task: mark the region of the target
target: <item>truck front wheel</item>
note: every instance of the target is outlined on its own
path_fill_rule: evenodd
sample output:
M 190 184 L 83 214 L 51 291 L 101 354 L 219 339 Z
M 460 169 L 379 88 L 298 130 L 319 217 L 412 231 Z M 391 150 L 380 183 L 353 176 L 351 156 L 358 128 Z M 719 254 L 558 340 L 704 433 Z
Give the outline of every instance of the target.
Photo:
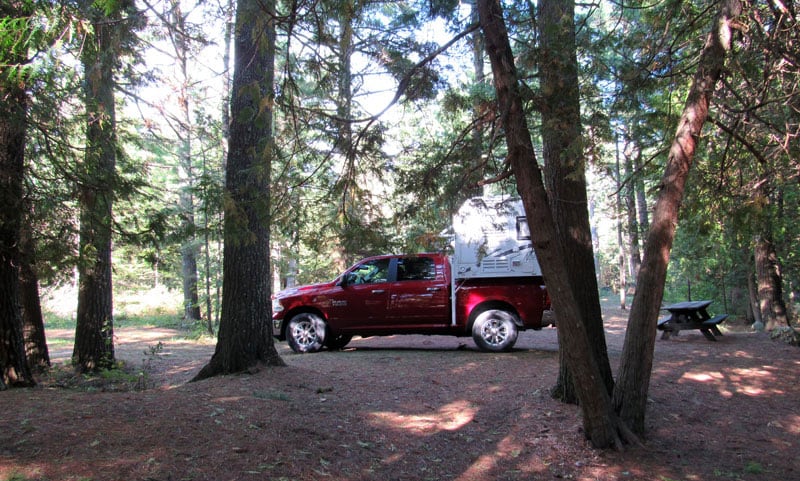
M 473 324 L 472 331 L 472 336 L 474 341 L 482 351 L 499 352 L 510 350 L 516 342 L 518 335 L 518 330 L 515 321 L 515 315 L 508 311 L 497 309 L 489 309 L 480 313 L 476 318 Z
M 292 350 L 297 353 L 312 353 L 320 350 L 324 344 L 326 332 L 326 325 L 324 320 L 316 314 L 308 313 L 300 313 L 291 318 L 287 326 L 287 330 L 286 335 L 288 343 Z
M 349 334 L 340 334 L 336 335 L 328 335 L 324 343 L 326 347 L 330 350 L 340 350 L 344 348 L 351 340 L 353 336 Z

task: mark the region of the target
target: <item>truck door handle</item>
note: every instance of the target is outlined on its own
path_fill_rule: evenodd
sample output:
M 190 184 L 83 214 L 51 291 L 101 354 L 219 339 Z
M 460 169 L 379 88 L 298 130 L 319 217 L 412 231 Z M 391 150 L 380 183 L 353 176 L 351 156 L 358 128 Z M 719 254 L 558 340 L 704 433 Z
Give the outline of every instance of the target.
M 425 290 L 427 290 L 427 292 L 436 292 L 440 290 L 442 288 L 436 287 L 429 287 Z
M 382 294 L 386 292 L 385 290 L 381 289 L 376 289 L 371 291 L 372 294 Z

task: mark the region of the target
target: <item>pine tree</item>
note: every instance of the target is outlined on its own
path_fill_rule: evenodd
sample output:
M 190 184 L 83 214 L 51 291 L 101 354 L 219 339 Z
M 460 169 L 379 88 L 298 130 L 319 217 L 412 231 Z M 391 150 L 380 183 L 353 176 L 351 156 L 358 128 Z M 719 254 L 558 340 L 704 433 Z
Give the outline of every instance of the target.
M 116 167 L 119 145 L 117 138 L 115 94 L 115 75 L 120 67 L 120 60 L 134 24 L 133 10 L 135 6 L 133 0 L 124 0 L 119 2 L 83 2 L 83 12 L 91 24 L 91 30 L 87 32 L 81 56 L 84 73 L 84 100 L 86 107 L 86 149 L 81 172 L 79 201 L 81 206 L 80 227 L 79 290 L 73 363 L 77 371 L 94 371 L 111 368 L 115 365 L 113 322 L 111 247 L 113 228 L 113 204 L 117 182 Z
M 0 391 L 9 387 L 34 385 L 34 381 L 26 360 L 23 338 L 22 319 L 19 304 L 19 268 L 22 213 L 24 209 L 22 189 L 28 105 L 27 88 L 27 75 L 24 65 L 28 60 L 27 43 L 32 31 L 32 4 L 24 1 L 13 1 L 0 6 L 0 24 L 3 28 L 0 32 Z
M 226 168 L 223 285 L 222 307 L 217 346 L 211 359 L 194 378 L 195 381 L 222 374 L 241 372 L 261 364 L 276 366 L 284 365 L 274 345 L 271 317 L 270 226 L 270 173 L 274 154 L 273 133 L 273 91 L 275 48 L 275 17 L 274 2 L 262 2 L 255 0 L 237 0 L 234 70 L 231 110 L 230 145 Z

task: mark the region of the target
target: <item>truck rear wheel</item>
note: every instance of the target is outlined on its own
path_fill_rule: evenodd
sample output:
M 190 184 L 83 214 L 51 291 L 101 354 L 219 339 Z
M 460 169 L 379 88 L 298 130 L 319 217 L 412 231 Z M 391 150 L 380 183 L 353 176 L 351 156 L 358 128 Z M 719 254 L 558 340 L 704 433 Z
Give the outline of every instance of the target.
M 327 328 L 324 320 L 316 314 L 310 313 L 300 313 L 291 318 L 288 323 L 286 335 L 288 343 L 292 350 L 297 353 L 310 353 L 318 351 L 323 347 Z
M 516 342 L 518 335 L 518 330 L 516 322 L 516 317 L 513 313 L 499 309 L 487 309 L 479 314 L 474 321 L 472 329 L 472 336 L 474 341 L 481 350 L 492 352 L 500 352 L 510 350 Z

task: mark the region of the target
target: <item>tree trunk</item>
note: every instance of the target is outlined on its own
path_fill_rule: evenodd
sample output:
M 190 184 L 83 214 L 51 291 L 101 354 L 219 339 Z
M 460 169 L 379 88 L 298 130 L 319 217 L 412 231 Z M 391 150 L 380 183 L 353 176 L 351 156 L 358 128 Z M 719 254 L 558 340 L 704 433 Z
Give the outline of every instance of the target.
M 231 86 L 230 63 L 230 52 L 234 34 L 234 0 L 227 0 L 224 12 L 225 19 L 223 65 L 223 90 L 222 95 L 223 101 L 221 106 L 222 158 L 221 165 L 225 168 L 228 151 L 230 128 L 230 111 L 229 107 Z M 211 305 L 220 306 L 220 276 L 218 270 L 212 275 L 211 234 L 211 221 L 212 215 L 209 202 L 204 202 L 204 259 L 205 299 L 207 320 L 206 329 L 209 334 L 213 334 L 215 326 L 219 324 L 219 312 L 214 310 Z M 205 155 L 203 158 L 203 175 L 207 177 L 209 173 Z M 212 302 L 212 280 L 214 287 L 215 302 Z M 209 199 L 208 194 L 204 198 Z M 217 240 L 222 236 L 218 235 Z
M 629 245 L 628 251 L 629 255 L 629 272 L 630 286 L 635 292 L 635 286 L 631 282 L 637 277 L 641 264 L 641 254 L 639 244 L 639 223 L 637 218 L 636 197 L 636 186 L 638 175 L 634 170 L 633 163 L 630 156 L 626 155 L 625 166 L 625 171 L 628 178 L 625 190 L 625 205 L 627 216 L 627 229 Z M 642 155 L 638 151 L 637 156 Z
M 21 266 L 23 271 L 20 287 L 20 299 L 25 347 L 27 361 L 32 370 L 43 370 L 51 366 L 47 344 L 40 301 L 38 280 L 30 266 Z
M 642 170 L 642 159 L 641 150 L 637 145 L 637 154 L 634 158 L 634 167 L 636 174 L 634 181 L 634 185 L 636 200 L 636 205 L 638 221 L 638 234 L 644 237 L 645 233 L 649 231 L 649 212 Z M 639 268 L 641 265 L 641 255 L 638 264 Z M 636 274 L 638 278 L 638 268 Z
M 622 182 L 622 173 L 620 160 L 619 137 L 615 140 L 616 148 L 615 175 L 616 185 L 615 206 L 616 224 L 618 247 L 619 291 L 619 307 L 623 310 L 627 309 L 627 301 L 626 297 L 627 291 L 626 249 L 623 222 L 624 217 L 623 212 L 622 191 L 623 187 Z
M 480 22 L 486 38 L 486 48 L 491 61 L 495 87 L 508 150 L 508 160 L 515 174 L 518 189 L 525 207 L 529 225 L 539 227 L 531 230 L 532 241 L 544 274 L 562 335 L 562 349 L 573 377 L 583 414 L 583 425 L 585 434 L 595 447 L 620 446 L 618 431 L 621 427 L 611 407 L 610 398 L 598 365 L 593 356 L 593 350 L 568 274 L 562 243 L 558 240 L 556 226 L 550 209 L 541 171 L 537 163 L 520 94 L 516 70 L 499 0 L 479 0 Z
M 471 154 L 469 172 L 466 178 L 465 193 L 466 197 L 480 196 L 482 192 L 481 182 L 485 177 L 484 143 L 484 121 L 482 120 L 484 99 L 475 97 L 472 107 L 472 117 L 473 123 L 469 147 Z M 471 34 L 470 42 L 472 53 L 472 65 L 475 85 L 481 85 L 487 81 L 484 67 L 485 58 L 484 39 L 481 32 L 477 30 Z M 473 0 L 470 4 L 470 21 L 474 23 L 479 21 L 478 9 L 476 4 Z
M 19 305 L 19 245 L 23 206 L 23 182 L 28 103 L 26 77 L 17 67 L 25 62 L 27 51 L 17 48 L 25 42 L 13 43 L 0 51 L 0 60 L 3 66 L 0 70 L 0 392 L 8 387 L 32 386 L 34 382 L 25 355 L 21 315 Z M 4 19 L 23 19 L 31 15 L 32 7 L 25 2 L 4 2 L 0 8 L 0 13 Z M 15 33 L 20 38 L 28 38 L 30 34 L 26 27 Z M 27 21 L 19 23 L 27 26 Z M 10 36 L 13 32 L 3 32 Z
M 575 294 L 581 322 L 589 337 L 593 355 L 609 394 L 613 388 L 613 377 L 607 353 L 596 275 L 594 268 L 594 255 L 586 186 L 584 154 L 580 117 L 580 100 L 574 26 L 574 0 L 542 0 L 539 4 L 542 49 L 539 58 L 542 98 L 542 130 L 544 170 L 557 239 L 561 242 L 563 251 L 571 254 L 564 259 L 570 283 Z M 567 402 L 578 401 L 568 396 L 570 390 L 558 384 L 553 392 Z M 568 379 L 569 375 L 560 373 L 559 382 Z M 561 369 L 567 369 L 566 364 L 562 362 Z
M 274 345 L 271 316 L 271 282 L 269 236 L 270 226 L 270 166 L 273 155 L 272 111 L 275 43 L 274 3 L 255 0 L 238 0 L 236 17 L 235 62 L 232 94 L 230 144 L 226 173 L 223 279 L 223 293 L 219 334 L 215 352 L 209 363 L 195 376 L 194 381 L 217 375 L 246 371 L 261 363 L 274 366 L 284 365 Z
M 783 298 L 782 277 L 780 264 L 773 240 L 773 218 L 782 219 L 780 208 L 775 206 L 781 204 L 774 199 L 781 196 L 773 192 L 772 183 L 773 174 L 768 173 L 761 176 L 752 194 L 753 198 L 753 205 L 759 206 L 759 232 L 755 240 L 755 250 L 754 255 L 757 289 L 757 308 L 760 314 L 764 329 L 769 332 L 778 327 L 789 325 L 786 307 Z
M 7 224 L 0 228 L 0 271 L 0 391 L 4 390 L 9 387 L 24 387 L 34 385 L 33 376 L 26 360 L 21 316 L 18 301 L 19 290 L 18 283 L 18 272 L 14 261 L 11 257 L 6 242 L 8 235 Z M 7 166 L 0 158 L 0 184 L 3 188 L 7 187 Z M 3 137 L 3 131 L 2 121 L 0 121 L 0 138 Z M 3 221 L 7 220 L 9 216 L 4 216 Z
M 747 312 L 748 314 L 747 319 L 753 321 L 753 329 L 761 333 L 764 329 L 764 325 L 759 306 L 758 297 L 758 291 L 756 281 L 753 272 L 755 269 L 752 271 L 748 272 L 747 277 L 748 299 L 749 300 Z
M 181 181 L 183 185 L 179 199 L 182 216 L 182 230 L 185 236 L 181 246 L 182 284 L 183 289 L 184 307 L 183 318 L 188 321 L 197 321 L 201 320 L 201 314 L 198 293 L 198 270 L 197 266 L 198 250 L 197 240 L 195 235 L 196 229 L 194 208 L 195 210 L 194 198 L 192 191 L 194 182 L 191 153 L 190 130 L 183 133 L 185 135 L 183 151 L 181 158 Z M 189 121 L 190 117 L 188 107 L 185 111 L 184 120 Z
M 344 160 L 344 168 L 337 187 L 341 192 L 337 215 L 338 223 L 337 228 L 340 241 L 338 257 L 342 262 L 338 270 L 343 270 L 352 263 L 354 254 L 361 248 L 361 236 L 355 236 L 352 232 L 357 219 L 360 202 L 357 192 L 358 186 L 358 176 L 356 146 L 351 119 L 354 105 L 353 88 L 352 61 L 356 46 L 353 26 L 358 6 L 353 0 L 341 1 L 337 19 L 339 29 L 337 60 L 337 89 L 336 93 L 337 119 L 336 123 L 337 137 L 334 147 Z
M 197 267 L 198 247 L 196 240 L 195 207 L 193 190 L 194 184 L 194 174 L 192 150 L 192 138 L 193 134 L 189 92 L 192 81 L 187 62 L 190 51 L 187 39 L 185 17 L 181 8 L 181 0 L 171 0 L 171 15 L 173 26 L 169 28 L 181 74 L 181 81 L 178 101 L 181 117 L 177 131 L 181 142 L 178 165 L 178 175 L 180 183 L 179 206 L 181 214 L 183 238 L 181 248 L 182 281 L 184 303 L 183 318 L 188 321 L 200 321 L 201 315 L 198 294 L 198 271 Z
M 21 229 L 20 252 L 20 288 L 19 295 L 23 326 L 23 333 L 27 362 L 32 370 L 42 370 L 51 366 L 45 332 L 39 292 L 38 277 L 36 273 L 34 260 L 35 248 L 29 224 L 25 223 Z M 29 205 L 24 212 L 30 212 Z
M 679 207 L 684 193 L 686 180 L 691 166 L 701 129 L 708 116 L 708 110 L 715 87 L 723 71 L 726 53 L 731 49 L 732 24 L 741 12 L 741 6 L 738 0 L 725 0 L 709 34 L 699 60 L 698 67 L 668 157 L 666 168 L 660 184 L 652 222 L 645 246 L 642 265 L 636 282 L 637 288 L 631 308 L 614 398 L 614 405 L 624 422 L 636 433 L 644 433 L 648 391 L 652 367 L 658 316 L 661 307 L 668 264 L 678 218 Z
M 783 298 L 782 277 L 776 250 L 769 231 L 756 239 L 755 254 L 755 260 L 757 279 L 758 305 L 764 327 L 768 333 L 776 328 L 789 325 L 786 308 Z
M 77 371 L 81 372 L 112 368 L 115 364 L 113 322 L 111 246 L 112 240 L 112 219 L 117 145 L 116 136 L 114 91 L 115 87 L 114 71 L 118 60 L 117 55 L 119 38 L 118 11 L 107 15 L 94 7 L 90 7 L 89 17 L 92 22 L 93 34 L 87 36 L 81 58 L 84 68 L 84 92 L 87 115 L 86 148 L 79 197 L 81 209 L 80 226 L 79 288 L 75 340 L 72 361 Z

